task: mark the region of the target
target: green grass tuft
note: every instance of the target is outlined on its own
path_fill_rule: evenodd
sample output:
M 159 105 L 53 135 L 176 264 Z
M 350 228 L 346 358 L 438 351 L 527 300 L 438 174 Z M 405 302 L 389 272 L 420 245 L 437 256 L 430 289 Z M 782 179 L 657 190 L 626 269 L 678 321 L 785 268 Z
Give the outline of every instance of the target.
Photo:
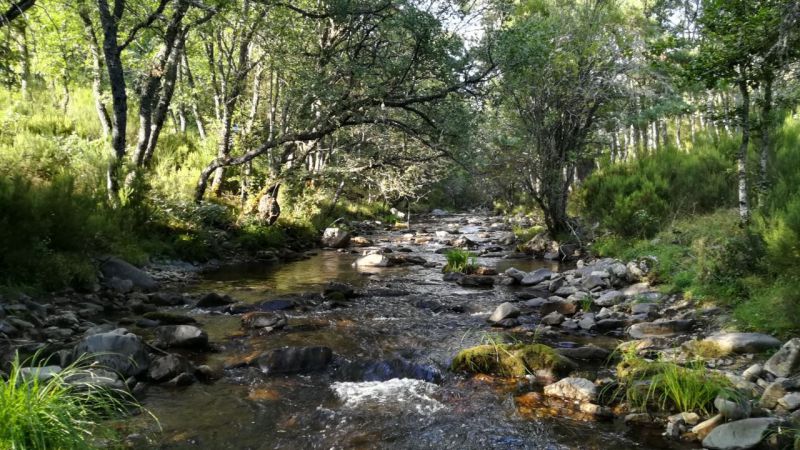
M 136 405 L 129 393 L 97 386 L 82 384 L 78 387 L 69 384 L 68 379 L 81 375 L 85 370 L 81 364 L 87 360 L 79 361 L 46 380 L 39 380 L 37 369 L 27 376 L 23 371 L 24 365 L 36 362 L 32 359 L 23 364 L 18 358 L 13 361 L 8 379 L 0 383 L 0 448 L 12 450 L 93 449 L 103 440 L 117 441 L 118 435 L 105 421 L 126 415 L 129 408 Z
M 453 249 L 446 253 L 447 264 L 445 265 L 443 270 L 446 272 L 469 273 L 477 267 L 477 257 L 471 252 L 461 249 Z

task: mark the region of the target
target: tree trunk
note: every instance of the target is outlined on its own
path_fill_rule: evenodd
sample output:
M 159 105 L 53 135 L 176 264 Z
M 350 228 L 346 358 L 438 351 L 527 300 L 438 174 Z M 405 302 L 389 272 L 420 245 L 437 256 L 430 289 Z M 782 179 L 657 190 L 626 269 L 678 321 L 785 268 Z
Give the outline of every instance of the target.
M 111 133 L 111 121 L 106 106 L 103 101 L 102 84 L 102 75 L 103 63 L 98 41 L 91 18 L 88 11 L 84 8 L 80 8 L 79 15 L 84 25 L 84 31 L 89 44 L 89 48 L 92 58 L 92 92 L 94 100 L 96 112 L 99 120 L 102 133 L 104 137 L 108 137 Z
M 164 123 L 174 87 L 176 73 L 177 55 L 183 39 L 182 21 L 189 7 L 188 1 L 178 0 L 177 5 L 164 36 L 164 42 L 162 47 L 149 70 L 140 98 L 139 113 L 139 128 L 138 139 L 134 157 L 137 167 L 142 167 L 148 162 L 157 143 L 158 135 L 153 137 L 154 129 L 159 132 Z M 165 100 L 168 102 L 165 106 L 160 103 Z M 163 111 L 159 110 L 163 107 Z
M 22 96 L 25 101 L 31 101 L 30 85 L 31 75 L 31 66 L 29 45 L 28 38 L 27 25 L 24 20 L 18 28 L 20 36 L 18 42 L 21 60 L 21 66 L 22 72 L 21 74 L 20 85 Z
M 228 101 L 223 106 L 222 118 L 219 135 L 218 152 L 218 158 L 225 158 L 229 156 L 232 144 L 232 105 Z M 215 170 L 211 189 L 213 194 L 217 196 L 221 194 L 222 186 L 224 179 L 225 167 L 220 167 Z
M 166 119 L 175 89 L 179 61 L 179 57 L 185 43 L 185 35 L 181 34 L 177 39 L 175 46 L 166 62 L 165 72 L 163 78 L 163 84 L 159 98 L 154 110 L 151 122 L 151 128 L 143 162 L 146 166 L 151 160 Z
M 190 69 L 188 58 L 184 47 L 184 51 L 182 52 L 183 68 L 187 84 L 191 92 L 191 101 L 190 108 L 193 116 L 194 116 L 199 135 L 202 140 L 206 140 L 207 136 L 205 128 L 205 123 L 203 117 L 200 112 L 198 106 L 198 98 L 195 88 L 194 78 Z
M 773 77 L 769 75 L 765 81 L 764 90 L 764 99 L 762 109 L 762 118 L 761 145 L 759 161 L 759 197 L 758 195 L 759 208 L 763 208 L 769 188 L 768 171 L 768 164 L 771 148 L 772 112 L 773 94 L 772 90 L 773 86 Z
M 258 206 L 258 215 L 259 219 L 268 225 L 273 225 L 278 219 L 281 212 L 278 200 L 278 195 L 281 185 L 280 183 L 276 183 L 269 187 L 259 201 Z
M 119 184 L 121 165 L 126 152 L 127 101 L 126 85 L 118 40 L 118 26 L 122 17 L 123 8 L 121 1 L 116 0 L 113 16 L 109 8 L 107 0 L 97 0 L 101 24 L 104 37 L 103 48 L 112 96 L 113 109 L 111 140 L 112 153 L 107 172 L 107 186 L 109 199 L 115 206 L 119 201 Z
M 747 158 L 750 135 L 750 95 L 746 75 L 746 69 L 740 66 L 740 77 L 738 84 L 741 96 L 740 118 L 741 124 L 741 142 L 737 158 L 738 193 L 739 203 L 739 213 L 742 224 L 748 224 L 750 217 L 750 212 L 748 195 L 747 176 Z

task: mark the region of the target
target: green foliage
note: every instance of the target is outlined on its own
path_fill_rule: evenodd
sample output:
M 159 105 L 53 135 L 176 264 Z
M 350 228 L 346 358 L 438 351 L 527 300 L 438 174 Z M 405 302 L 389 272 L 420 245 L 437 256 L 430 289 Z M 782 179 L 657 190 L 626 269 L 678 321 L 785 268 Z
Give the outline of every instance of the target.
M 724 152 L 702 146 L 688 153 L 669 148 L 623 164 L 615 164 L 595 173 L 585 181 L 581 193 L 583 209 L 589 217 L 600 222 L 602 226 L 622 236 L 637 237 L 652 237 L 672 220 L 686 214 L 710 212 L 717 208 L 732 206 L 735 198 L 733 162 Z M 729 142 L 723 145 L 731 147 L 733 143 Z
M 793 275 L 800 275 L 800 154 L 797 150 L 800 146 L 800 120 L 787 119 L 776 138 L 776 150 L 775 160 L 771 165 L 770 190 L 755 221 L 755 228 L 764 238 L 767 264 L 770 270 L 777 275 L 789 273 Z
M 102 200 L 78 191 L 74 177 L 59 175 L 50 182 L 34 183 L 17 175 L 9 178 L 0 178 L 0 274 L 0 284 L 12 284 L 34 286 L 41 286 L 46 289 L 55 289 L 67 284 L 82 286 L 94 281 L 94 270 L 88 257 L 94 252 L 117 252 L 125 248 L 123 244 L 129 238 L 123 234 L 129 227 L 130 223 L 125 210 L 111 211 L 103 206 Z
M 469 273 L 477 267 L 477 257 L 471 252 L 461 249 L 452 249 L 445 254 L 447 262 L 443 269 L 446 272 Z
M 775 278 L 750 276 L 747 281 L 749 290 L 747 299 L 739 303 L 734 311 L 734 318 L 745 328 L 759 330 L 775 334 L 779 336 L 793 336 L 800 328 L 796 319 L 800 313 L 800 280 L 795 276 L 786 275 Z
M 683 412 L 694 411 L 707 415 L 712 411 L 714 399 L 719 395 L 732 396 L 732 384 L 724 375 L 708 371 L 701 361 L 696 361 L 684 367 L 670 362 L 658 361 L 649 361 L 637 356 L 632 352 L 624 352 L 622 361 L 618 366 L 618 372 L 624 384 L 625 394 L 629 405 L 645 410 L 653 410 L 661 412 Z
M 539 225 L 534 225 L 534 226 L 527 228 L 516 226 L 513 228 L 513 232 L 516 237 L 518 242 L 526 243 L 539 234 L 546 230 L 545 228 Z
M 28 374 L 23 373 L 23 367 L 38 362 L 34 359 L 21 363 L 18 357 L 13 362 L 7 380 L 0 380 L 0 424 L 0 448 L 12 450 L 80 449 L 95 449 L 101 439 L 118 439 L 114 431 L 105 421 L 127 415 L 127 409 L 136 405 L 131 396 L 124 392 L 89 384 L 71 385 L 68 381 L 86 373 L 81 360 L 44 381 L 39 379 L 39 369 L 34 369 Z

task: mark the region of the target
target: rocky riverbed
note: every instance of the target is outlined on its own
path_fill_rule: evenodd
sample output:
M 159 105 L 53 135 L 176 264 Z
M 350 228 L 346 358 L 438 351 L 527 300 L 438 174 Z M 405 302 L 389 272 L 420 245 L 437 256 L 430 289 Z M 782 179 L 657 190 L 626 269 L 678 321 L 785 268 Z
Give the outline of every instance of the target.
M 746 448 L 786 444 L 775 430 L 793 426 L 800 414 L 800 340 L 781 341 L 762 334 L 719 331 L 725 311 L 695 304 L 679 295 L 665 295 L 646 281 L 655 261 L 559 260 L 575 251 L 538 238 L 528 246 L 540 259 L 521 252 L 508 223 L 498 216 L 441 214 L 415 219 L 410 229 L 394 229 L 375 223 L 352 223 L 350 231 L 327 229 L 322 241 L 328 248 L 303 254 L 264 252 L 260 261 L 201 270 L 191 265 L 163 264 L 142 271 L 112 256 L 101 261 L 102 283 L 91 293 L 64 292 L 41 298 L 3 298 L 0 310 L 0 333 L 4 363 L 17 351 L 51 356 L 44 377 L 86 353 L 99 362 L 93 381 L 131 390 L 160 420 L 160 428 L 144 418 L 134 420 L 127 444 L 134 448 L 557 448 Z M 623 354 L 647 362 L 703 365 L 706 372 L 724 377 L 731 388 L 709 411 L 646 411 L 609 392 L 620 393 Z M 473 250 L 479 266 L 472 274 L 443 274 L 444 254 L 450 247 Z

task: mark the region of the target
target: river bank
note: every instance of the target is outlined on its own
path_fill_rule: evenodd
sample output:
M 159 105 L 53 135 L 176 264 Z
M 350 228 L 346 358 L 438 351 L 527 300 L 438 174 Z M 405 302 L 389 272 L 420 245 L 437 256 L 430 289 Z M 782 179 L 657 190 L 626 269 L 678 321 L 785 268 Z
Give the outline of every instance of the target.
M 60 358 L 68 358 L 80 350 L 104 351 L 124 349 L 139 365 L 125 364 L 129 358 L 103 360 L 125 376 L 106 374 L 112 383 L 125 383 L 160 420 L 161 431 L 143 419 L 127 442 L 133 448 L 343 448 L 364 447 L 429 448 L 698 448 L 692 423 L 716 416 L 714 409 L 691 417 L 651 410 L 649 415 L 606 393 L 621 385 L 619 347 L 622 342 L 642 361 L 689 361 L 697 351 L 716 353 L 704 359 L 704 368 L 731 379 L 739 389 L 750 389 L 763 404 L 761 391 L 788 394 L 796 388 L 767 370 L 751 368 L 783 343 L 765 337 L 728 335 L 713 342 L 734 343 L 713 348 L 703 339 L 717 332 L 721 310 L 702 309 L 678 295 L 666 296 L 645 282 L 649 261 L 585 260 L 569 266 L 517 255 L 510 228 L 501 218 L 482 215 L 451 215 L 420 218 L 410 229 L 392 230 L 361 224 L 353 247 L 306 252 L 290 263 L 276 264 L 274 260 L 203 269 L 170 265 L 150 267 L 149 280 L 121 272 L 109 277 L 101 293 L 85 294 L 81 303 L 68 295 L 47 305 L 27 299 L 4 305 L 5 320 L 31 342 L 14 342 L 25 351 L 48 344 Z M 567 370 L 550 370 L 521 358 L 524 368 L 516 377 L 488 367 L 471 376 L 451 363 L 463 349 L 486 345 L 495 359 L 504 345 L 545 344 L 568 362 Z M 445 249 L 456 246 L 470 248 L 486 271 L 478 276 L 441 276 Z M 749 415 L 781 416 L 777 397 L 770 410 L 749 409 Z M 779 423 L 769 418 L 763 431 Z M 114 331 L 123 326 L 133 334 Z M 668 428 L 671 440 L 660 435 Z

